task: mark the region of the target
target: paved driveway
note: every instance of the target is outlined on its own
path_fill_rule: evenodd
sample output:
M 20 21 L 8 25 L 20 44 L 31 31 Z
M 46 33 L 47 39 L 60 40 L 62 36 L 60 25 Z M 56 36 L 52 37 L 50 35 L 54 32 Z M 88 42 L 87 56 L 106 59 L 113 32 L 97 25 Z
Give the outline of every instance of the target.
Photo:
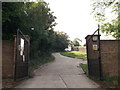
M 58 53 L 56 53 L 52 54 L 56 57 L 55 61 L 48 64 L 46 64 L 40 67 L 36 70 L 34 71 L 34 75 L 36 75 L 32 78 L 24 81 L 19 85 L 18 84 L 17 88 L 96 88 L 100 86 L 93 81 L 88 78 L 84 73 L 82 69 L 82 68 L 78 67 L 80 66 L 78 65 L 84 61 L 80 59 L 76 59 L 63 56 Z

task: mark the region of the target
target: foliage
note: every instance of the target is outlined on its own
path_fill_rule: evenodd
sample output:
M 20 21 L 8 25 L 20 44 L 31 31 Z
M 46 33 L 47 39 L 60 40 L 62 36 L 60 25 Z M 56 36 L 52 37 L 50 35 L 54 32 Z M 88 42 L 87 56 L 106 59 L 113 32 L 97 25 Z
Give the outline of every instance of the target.
M 109 77 L 105 77 L 103 80 L 103 84 L 108 87 L 111 88 L 120 88 L 119 83 L 118 85 L 120 78 L 120 77 L 116 76 L 113 76 Z
M 83 46 L 85 47 L 86 46 L 86 42 Z
M 97 21 L 101 23 L 101 29 L 103 33 L 106 33 L 106 35 L 111 35 L 117 39 L 120 39 L 120 12 L 119 11 L 120 7 L 120 3 L 116 0 L 112 0 L 110 3 L 110 1 L 106 1 L 102 2 L 101 0 L 99 1 L 94 1 L 92 4 L 93 10 L 92 14 L 93 13 L 96 20 Z M 112 9 L 111 14 L 114 13 L 114 15 L 118 16 L 114 19 L 110 21 L 108 21 L 106 15 L 105 14 L 105 10 L 107 10 L 108 9 Z
M 57 32 L 59 31 L 55 32 L 56 37 L 54 42 L 53 45 L 53 50 L 56 51 L 64 51 L 66 47 L 67 49 L 69 42 L 68 38 L 70 37 L 65 33 L 63 32 Z
M 21 21 L 19 15 L 24 13 L 22 11 L 24 3 L 17 3 L 19 2 L 13 3 L 7 3 L 3 2 L 2 5 L 2 29 L 3 35 L 2 33 L 3 37 L 3 40 L 5 38 L 6 39 L 10 39 L 12 36 L 13 33 L 14 35 L 16 31 L 19 26 Z
M 56 24 L 55 20 L 56 18 L 51 11 L 46 2 L 37 2 L 39 3 L 31 2 L 3 2 L 2 7 L 2 24 L 3 36 L 3 40 L 9 40 L 13 38 L 13 35 L 16 35 L 16 32 L 18 28 L 25 34 L 30 36 L 30 56 L 33 58 L 37 58 L 44 55 L 48 53 L 48 54 L 51 53 L 52 49 L 56 49 L 56 50 L 60 49 L 63 50 L 67 45 L 67 40 L 68 36 L 65 34 L 61 34 L 54 32 L 54 27 Z
M 78 38 L 73 39 L 75 40 L 69 42 L 70 45 L 73 46 L 81 46 L 80 43 L 81 42 L 83 41 Z
M 104 34 L 105 31 L 106 34 L 111 35 L 117 39 L 118 41 L 120 38 L 120 28 L 119 30 L 120 26 L 118 26 L 118 24 L 119 22 L 115 20 L 113 20 L 112 23 L 106 23 L 101 26 L 101 29 Z
M 66 56 L 74 58 L 78 58 L 81 59 L 86 60 L 87 57 L 85 52 L 75 51 L 68 51 L 66 52 L 62 52 L 59 54 Z

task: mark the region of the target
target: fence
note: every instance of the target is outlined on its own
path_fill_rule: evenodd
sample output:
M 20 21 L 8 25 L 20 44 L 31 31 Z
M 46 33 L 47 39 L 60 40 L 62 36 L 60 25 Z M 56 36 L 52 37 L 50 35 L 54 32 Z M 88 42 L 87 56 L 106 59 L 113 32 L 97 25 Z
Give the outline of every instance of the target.
M 3 40 L 2 43 L 2 77 L 10 77 L 15 79 L 13 80 L 18 80 L 23 78 L 27 76 L 28 76 L 28 68 L 29 52 L 29 37 L 22 34 L 23 33 L 19 30 L 18 29 L 17 34 L 14 38 L 14 40 Z

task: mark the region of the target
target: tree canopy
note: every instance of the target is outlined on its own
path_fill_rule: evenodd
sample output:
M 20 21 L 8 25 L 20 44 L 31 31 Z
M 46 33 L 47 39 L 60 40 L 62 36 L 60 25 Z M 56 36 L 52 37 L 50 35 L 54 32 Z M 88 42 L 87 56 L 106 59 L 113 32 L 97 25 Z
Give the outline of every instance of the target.
M 101 31 L 104 33 L 106 33 L 106 35 L 111 35 L 117 39 L 120 39 L 120 2 L 116 1 L 118 0 L 105 1 L 99 0 L 100 1 L 96 1 L 92 2 L 93 12 L 91 13 L 93 13 L 96 20 L 97 21 L 101 23 Z M 114 18 L 110 21 L 108 20 L 105 14 L 105 10 L 108 10 L 106 9 L 111 9 L 111 15 L 113 12 L 115 16 L 116 14 L 116 18 Z
M 82 46 L 79 44 L 83 41 L 78 38 L 74 38 L 74 40 L 69 42 L 70 45 L 73 46 Z
M 68 37 L 67 33 L 56 31 L 58 32 L 55 32 L 56 37 L 54 42 L 53 45 L 53 50 L 58 51 L 64 51 L 66 47 L 67 48 L 69 44 L 69 38 L 68 40 L 69 36 Z
M 29 35 L 30 37 L 30 56 L 33 57 L 38 57 L 42 55 L 44 55 L 44 53 L 50 53 L 54 49 L 55 51 L 59 49 L 59 51 L 62 50 L 67 47 L 68 38 L 67 34 L 63 33 L 56 33 L 54 30 L 54 26 L 56 26 L 56 22 L 55 21 L 56 17 L 53 14 L 53 13 L 46 2 L 37 2 L 39 3 L 31 2 L 3 2 L 2 5 L 2 37 L 4 41 L 5 39 L 9 40 L 13 38 L 13 35 L 16 35 L 16 32 L 18 28 L 26 35 Z M 58 45 L 59 44 L 61 45 Z

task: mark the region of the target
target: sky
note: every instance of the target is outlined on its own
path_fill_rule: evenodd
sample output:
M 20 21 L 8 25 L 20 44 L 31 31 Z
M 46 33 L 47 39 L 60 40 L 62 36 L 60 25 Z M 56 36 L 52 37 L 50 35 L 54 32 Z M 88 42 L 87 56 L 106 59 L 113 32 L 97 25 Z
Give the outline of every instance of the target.
M 98 24 L 94 19 L 92 15 L 90 14 L 92 10 L 92 7 L 89 5 L 91 4 L 90 0 L 43 0 L 45 1 L 50 4 L 49 5 L 49 6 L 51 10 L 52 11 L 53 11 L 55 16 L 57 17 L 56 22 L 58 23 L 55 27 L 55 31 L 62 31 L 68 34 L 70 38 L 70 40 L 73 40 L 74 38 L 78 38 L 82 40 L 82 44 L 86 43 L 85 42 L 85 38 L 88 34 L 89 35 L 93 34 L 96 29 L 97 31 L 98 25 Z M 101 38 L 104 39 L 109 39 L 109 37 L 105 37 L 104 35 L 101 35 Z M 109 14 L 108 15 L 109 17 Z

